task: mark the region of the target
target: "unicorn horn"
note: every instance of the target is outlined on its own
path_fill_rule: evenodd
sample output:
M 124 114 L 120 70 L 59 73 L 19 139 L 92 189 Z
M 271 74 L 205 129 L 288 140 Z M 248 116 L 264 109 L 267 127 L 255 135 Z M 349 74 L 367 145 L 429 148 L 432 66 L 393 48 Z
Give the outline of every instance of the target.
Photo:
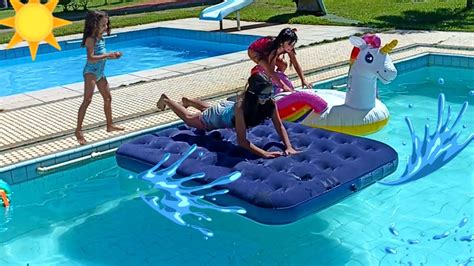
M 398 43 L 398 40 L 392 40 L 391 42 L 387 44 L 382 48 L 381 47 L 380 51 L 382 54 L 387 54 L 391 52 L 393 48 L 395 48 Z

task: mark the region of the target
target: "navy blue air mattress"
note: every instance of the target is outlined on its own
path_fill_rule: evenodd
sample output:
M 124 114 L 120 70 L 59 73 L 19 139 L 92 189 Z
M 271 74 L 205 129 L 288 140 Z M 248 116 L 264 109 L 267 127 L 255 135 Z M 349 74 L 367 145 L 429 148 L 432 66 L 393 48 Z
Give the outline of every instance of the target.
M 211 202 L 224 206 L 241 206 L 247 210 L 246 216 L 258 222 L 266 224 L 284 224 L 296 221 L 305 216 L 327 207 L 356 192 L 395 171 L 398 163 L 397 152 L 386 144 L 368 139 L 305 126 L 298 124 L 284 122 L 293 146 L 302 153 L 290 156 L 268 159 L 259 158 L 237 145 L 235 132 L 230 129 L 222 129 L 206 132 L 182 126 L 143 136 L 121 145 L 116 154 L 116 158 L 119 166 L 137 173 L 149 169 L 159 161 L 165 153 L 171 153 L 171 158 L 161 167 L 167 167 L 177 160 L 195 143 L 198 147 L 195 154 L 203 152 L 203 156 L 191 155 L 177 170 L 178 175 L 185 176 L 204 171 L 206 178 L 196 179 L 204 184 L 237 170 L 242 173 L 241 178 L 229 184 L 218 187 L 215 189 L 228 189 L 229 193 L 217 196 Z M 255 144 L 267 150 L 280 150 L 284 148 L 271 122 L 249 129 L 246 136 Z

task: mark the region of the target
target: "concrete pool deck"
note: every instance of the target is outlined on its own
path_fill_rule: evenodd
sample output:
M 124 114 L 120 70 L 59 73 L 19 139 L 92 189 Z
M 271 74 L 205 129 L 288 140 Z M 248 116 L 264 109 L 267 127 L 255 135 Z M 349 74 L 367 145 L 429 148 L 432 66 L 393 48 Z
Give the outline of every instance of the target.
M 124 132 L 106 133 L 105 128 L 105 118 L 103 112 L 101 95 L 95 95 L 86 115 L 84 123 L 84 135 L 90 144 L 179 120 L 174 114 L 167 110 L 159 113 L 156 109 L 156 102 L 160 95 L 165 92 L 172 98 L 178 100 L 183 96 L 215 101 L 228 97 L 243 89 L 250 69 L 254 65 L 247 57 L 246 51 L 216 57 L 142 72 L 129 77 L 108 78 L 113 87 L 112 91 L 114 122 L 127 128 Z M 71 86 L 0 98 L 0 108 L 6 110 L 0 113 L 0 168 L 47 155 L 78 148 L 74 135 L 77 111 L 82 101 L 82 82 Z M 452 32 L 399 31 L 381 33 L 382 41 L 386 43 L 393 39 L 399 39 L 399 44 L 392 56 L 395 61 L 426 53 L 458 54 L 474 56 L 474 33 Z M 348 60 L 352 46 L 346 40 L 297 48 L 297 56 L 310 82 L 315 82 L 325 80 L 346 74 L 348 70 Z M 242 22 L 243 30 L 234 34 L 264 35 L 276 35 L 280 29 L 287 26 L 298 28 L 299 46 L 346 37 L 370 30 L 365 28 L 328 26 L 292 25 L 273 25 Z M 116 30 L 115 32 L 153 27 L 169 27 L 207 31 L 216 31 L 219 26 L 217 22 L 200 21 L 196 19 L 184 19 Z M 235 21 L 225 21 L 224 28 L 235 27 Z M 294 71 L 289 71 L 290 77 L 295 77 Z M 300 81 L 296 78 L 295 85 L 300 85 Z M 77 38 L 77 36 L 70 36 L 66 38 Z

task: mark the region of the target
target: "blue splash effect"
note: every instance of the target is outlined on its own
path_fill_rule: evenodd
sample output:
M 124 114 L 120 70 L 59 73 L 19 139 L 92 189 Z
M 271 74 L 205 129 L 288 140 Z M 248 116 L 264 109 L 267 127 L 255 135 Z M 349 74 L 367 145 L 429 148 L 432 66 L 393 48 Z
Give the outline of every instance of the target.
M 468 217 L 464 216 L 460 222 L 459 222 L 457 227 L 455 226 L 447 230 L 444 230 L 444 233 L 440 234 L 436 234 L 431 237 L 425 235 L 425 233 L 421 233 L 422 238 L 410 238 L 406 240 L 399 238 L 401 235 L 395 224 L 391 224 L 388 229 L 391 234 L 392 234 L 392 238 L 396 238 L 400 240 L 399 244 L 397 246 L 385 247 L 384 250 L 385 253 L 394 256 L 398 254 L 397 250 L 405 250 L 407 251 L 411 249 L 409 246 L 414 245 L 419 245 L 425 248 L 429 245 L 430 240 L 441 241 L 448 241 L 452 240 L 456 241 L 456 235 L 463 235 L 458 238 L 462 242 L 471 242 L 474 238 L 474 234 L 468 235 L 464 235 L 470 232 L 466 229 L 461 232 L 460 231 L 469 221 Z M 455 259 L 456 263 L 460 266 L 465 266 L 469 264 L 474 261 L 474 257 L 470 257 L 464 262 L 460 262 L 460 259 Z M 400 264 L 417 265 L 410 261 L 406 261 L 410 255 L 406 254 L 405 256 L 400 258 Z M 453 234 L 449 233 L 454 230 Z M 446 239 L 450 237 L 452 239 Z M 407 242 L 408 246 L 405 244 Z
M 474 240 L 474 234 L 470 234 L 472 235 L 468 235 L 466 236 L 460 237 L 460 241 L 465 241 L 470 242 Z
M 207 237 L 212 237 L 213 233 L 208 229 L 184 220 L 185 216 L 195 217 L 199 221 L 203 220 L 212 221 L 210 217 L 201 212 L 191 210 L 191 208 L 203 210 L 204 209 L 209 209 L 227 213 L 234 213 L 245 214 L 246 210 L 241 207 L 222 207 L 210 204 L 202 199 L 205 197 L 211 197 L 228 193 L 228 190 L 219 190 L 205 194 L 197 195 L 200 191 L 209 189 L 215 186 L 231 183 L 241 177 L 241 172 L 235 172 L 228 174 L 230 175 L 223 176 L 208 184 L 195 186 L 184 186 L 183 183 L 195 179 L 203 178 L 205 174 L 199 173 L 183 178 L 174 178 L 177 169 L 183 162 L 188 157 L 196 150 L 197 146 L 193 144 L 188 151 L 178 160 L 167 168 L 159 170 L 160 166 L 170 158 L 170 153 L 165 154 L 161 160 L 152 168 L 139 174 L 137 177 L 153 184 L 154 188 L 165 194 L 162 197 L 154 196 L 147 197 L 143 195 L 140 196 L 149 206 L 168 219 L 179 225 L 190 227 L 199 231 Z
M 444 233 L 437 235 L 433 236 L 433 239 L 436 240 L 442 239 L 448 237 L 450 235 L 450 231 L 445 231 Z
M 381 184 L 388 185 L 399 185 L 414 181 L 432 173 L 446 164 L 454 158 L 464 149 L 469 145 L 474 138 L 474 134 L 472 134 L 462 143 L 458 145 L 458 141 L 461 131 L 455 131 L 455 128 L 463 117 L 468 106 L 468 102 L 464 102 L 460 111 L 454 123 L 450 126 L 448 125 L 451 119 L 451 106 L 448 107 L 447 120 L 443 124 L 443 116 L 445 104 L 445 96 L 441 93 L 438 99 L 438 117 L 437 126 L 433 134 L 429 136 L 429 125 L 425 124 L 425 132 L 423 141 L 416 135 L 411 121 L 407 116 L 405 119 L 409 128 L 412 139 L 412 153 L 410 156 L 404 172 L 399 179 L 391 181 L 380 181 Z
M 412 245 L 417 244 L 419 244 L 421 241 L 418 239 L 409 239 L 408 238 L 407 243 Z
M 385 250 L 387 254 L 397 254 L 397 253 L 396 249 L 390 247 L 386 247 Z
M 461 228 L 465 225 L 466 225 L 468 221 L 468 217 L 463 217 L 463 218 L 460 222 L 458 226 L 460 228 Z
M 469 259 L 464 262 L 463 262 L 457 265 L 461 266 L 466 266 L 470 264 L 470 263 L 474 261 L 474 257 L 470 257 Z
M 389 227 L 389 231 L 395 236 L 398 236 L 399 234 L 398 230 L 396 229 L 394 224 L 393 224 Z

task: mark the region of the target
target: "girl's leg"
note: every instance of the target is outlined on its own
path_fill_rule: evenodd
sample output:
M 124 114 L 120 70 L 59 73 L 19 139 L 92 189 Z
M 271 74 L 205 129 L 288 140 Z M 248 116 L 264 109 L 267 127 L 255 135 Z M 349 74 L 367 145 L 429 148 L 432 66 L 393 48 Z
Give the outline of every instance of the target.
M 157 104 L 158 109 L 163 110 L 165 110 L 164 109 L 166 105 L 179 117 L 184 121 L 186 125 L 199 129 L 205 130 L 205 126 L 200 119 L 200 114 L 198 113 L 194 113 L 194 114 L 188 111 L 185 107 L 174 101 L 170 99 L 164 94 L 162 94 Z
M 117 126 L 113 125 L 112 118 L 111 97 L 109 86 L 107 79 L 104 77 L 98 81 L 97 82 L 97 87 L 103 98 L 104 104 L 104 112 L 106 117 L 107 131 L 107 132 L 124 130 L 124 128 L 122 127 Z
M 277 70 L 283 72 L 283 74 L 286 70 L 288 66 L 287 62 L 286 62 L 281 56 L 276 59 L 276 64 Z
M 186 97 L 182 97 L 182 103 L 185 108 L 191 106 L 197 109 L 201 112 L 210 107 L 210 104 L 206 102 L 202 101 L 198 99 L 190 99 Z
M 94 74 L 92 74 L 88 73 L 84 75 L 84 96 L 83 101 L 79 109 L 78 114 L 77 127 L 76 125 L 75 135 L 80 145 L 85 145 L 86 141 L 82 133 L 82 126 L 86 111 L 88 107 L 91 102 L 93 95 L 94 89 L 96 85 L 96 78 Z

